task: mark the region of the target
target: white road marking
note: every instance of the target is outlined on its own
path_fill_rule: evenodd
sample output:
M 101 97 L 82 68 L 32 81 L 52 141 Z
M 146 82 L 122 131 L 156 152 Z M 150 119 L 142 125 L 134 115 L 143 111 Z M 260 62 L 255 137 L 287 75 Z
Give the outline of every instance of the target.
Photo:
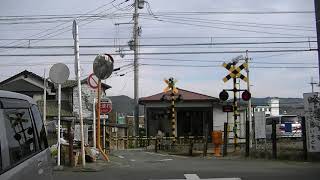
M 162 160 L 157 160 L 160 161 L 170 161 L 174 159 L 160 159 Z
M 133 159 L 130 159 L 130 161 L 135 162 L 137 160 Z
M 196 174 L 184 174 L 184 175 L 186 179 L 161 179 L 164 180 L 241 180 L 241 178 L 214 178 L 200 179 L 200 177 Z
M 162 156 L 167 156 L 169 155 L 159 153 L 147 152 L 146 153 L 148 154 Z
M 196 174 L 184 174 L 184 176 L 185 176 L 187 180 L 200 180 L 199 176 Z
M 163 154 L 159 153 L 147 152 L 145 152 L 145 153 L 153 155 L 164 156 L 168 156 L 182 158 L 188 158 L 188 157 L 176 155 Z
M 122 159 L 124 159 L 124 156 L 119 155 L 118 157 Z

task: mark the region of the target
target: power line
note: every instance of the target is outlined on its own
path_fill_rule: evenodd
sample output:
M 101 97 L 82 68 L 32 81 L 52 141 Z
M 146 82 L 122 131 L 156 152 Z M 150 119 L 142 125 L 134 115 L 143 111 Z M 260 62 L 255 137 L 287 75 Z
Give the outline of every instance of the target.
M 276 44 L 293 44 L 310 43 L 314 43 L 318 41 L 266 41 L 264 42 L 225 42 L 213 43 L 185 43 L 157 44 L 140 44 L 139 47 L 167 47 L 186 46 L 209 46 L 228 45 L 257 45 Z M 46 49 L 55 48 L 53 49 L 60 48 L 73 48 L 73 46 L 0 46 L 0 48 L 9 49 L 13 49 L 11 48 L 17 49 L 21 48 L 24 49 L 24 48 L 31 49 Z M 103 48 L 107 47 L 111 48 L 115 46 L 113 45 L 83 45 L 79 47 L 82 48 Z M 126 47 L 129 45 L 119 45 L 119 47 Z M 295 47 L 290 47 L 293 48 L 297 48 Z
M 198 52 L 193 51 L 175 52 L 159 52 L 143 53 L 139 53 L 139 55 L 166 55 L 183 54 L 190 55 L 195 54 L 193 55 L 200 54 L 232 54 L 236 53 L 239 54 L 247 52 L 247 51 L 247 50 L 239 50 L 237 51 L 196 51 Z M 41 57 L 50 56 L 54 57 L 69 56 L 74 56 L 74 54 L 63 54 L 59 53 L 61 54 L 0 54 L 0 57 Z M 278 50 L 252 50 L 248 51 L 250 53 L 266 53 L 285 52 L 306 52 L 317 51 L 317 49 L 280 49 Z M 95 56 L 98 54 L 94 53 L 86 53 L 82 54 L 79 55 L 83 56 Z M 133 55 L 133 53 L 127 53 L 123 55 Z M 116 53 L 111 53 L 111 55 L 119 55 Z
M 201 11 L 182 11 L 178 12 L 168 11 L 162 11 L 152 12 L 155 14 L 176 15 L 185 15 L 206 14 L 314 14 L 315 12 L 316 11 L 311 11 L 305 10 L 307 11 Z M 30 18 L 49 17 L 71 17 L 86 16 L 84 15 L 91 16 L 95 14 L 86 13 L 84 14 L 44 14 L 24 15 L 4 16 L 0 16 L 0 18 Z M 116 0 L 113 0 L 113 1 L 109 3 L 104 5 L 105 6 L 114 2 Z M 141 14 L 147 14 L 145 13 L 138 13 Z M 127 13 L 122 13 L 125 14 L 129 14 Z
M 203 68 L 220 67 L 221 69 L 221 65 L 191 65 L 173 64 L 155 64 L 141 63 L 138 65 L 145 66 L 151 66 L 168 67 L 188 67 L 192 68 L 193 67 Z M 251 66 L 250 68 L 268 69 L 283 69 L 287 68 L 288 69 L 304 69 L 304 68 L 308 69 L 313 68 L 311 69 L 318 68 L 317 66 L 278 66 Z
M 214 14 L 243 14 L 248 15 L 250 14 L 255 15 L 259 14 L 263 15 L 268 14 L 313 14 L 316 12 L 314 11 L 182 11 L 178 12 L 166 11 L 160 11 L 158 12 L 154 12 L 154 14 L 159 15 L 159 14 L 176 15 L 195 15 Z
M 277 24 L 257 23 L 249 22 L 233 21 L 221 20 L 209 19 L 197 18 L 185 17 L 181 17 L 165 15 L 160 15 L 156 17 L 160 20 L 158 21 L 162 21 L 162 18 L 167 19 L 178 20 L 185 21 L 202 23 L 211 24 L 220 24 L 230 26 L 241 26 L 245 27 L 264 28 L 268 28 L 284 30 L 311 31 L 315 31 L 315 27 L 311 27 L 292 25 Z
M 214 39 L 235 39 L 233 38 L 240 39 L 314 39 L 317 37 L 313 36 L 301 36 L 297 37 L 291 36 L 159 36 L 157 37 L 141 37 L 138 39 Z M 38 40 L 57 41 L 68 40 L 72 40 L 72 38 L 66 38 L 52 38 L 48 39 L 42 38 L 15 38 L 0 38 L 0 41 L 15 40 L 31 40 L 29 41 Z M 113 40 L 116 38 L 112 37 L 82 37 L 79 39 L 84 40 Z M 117 39 L 129 39 L 132 37 L 117 37 Z M 90 28 L 84 28 L 87 29 L 92 29 Z M 41 30 L 39 29 L 34 29 L 37 30 Z
M 253 30 L 243 29 L 233 28 L 217 26 L 208 25 L 204 24 L 200 24 L 190 23 L 189 21 L 175 20 L 171 20 L 167 18 L 164 21 L 163 18 L 159 21 L 158 19 L 149 18 L 145 17 L 140 17 L 143 19 L 155 21 L 171 23 L 185 25 L 200 27 L 203 27 L 217 29 L 230 30 L 235 31 L 250 32 L 264 34 L 280 35 L 291 36 L 301 36 L 297 34 L 280 33 L 272 32 L 263 31 Z
M 59 27 L 64 25 L 68 23 L 66 22 L 61 24 L 60 24 L 56 26 L 55 26 L 52 28 L 47 29 L 40 32 L 27 37 L 28 38 L 36 37 L 37 36 L 43 33 L 45 33 Z M 108 3 L 98 7 L 97 8 L 86 13 L 84 15 L 95 11 L 100 9 L 103 8 L 111 3 L 112 3 L 116 0 L 112 0 L 112 1 Z M 16 42 L 12 42 L 8 44 L 5 45 L 10 45 L 14 43 L 18 42 L 20 41 L 14 41 Z M 79 16 L 78 17 L 78 18 L 82 16 L 81 15 Z M 70 27 L 69 25 L 68 27 Z
M 47 36 L 49 36 L 50 37 L 46 37 L 49 38 L 50 38 L 61 34 L 72 30 L 70 29 L 68 29 L 64 31 L 61 30 L 63 30 L 67 28 L 68 28 L 72 27 L 69 25 L 65 27 L 64 27 L 52 32 L 46 34 L 36 38 L 43 38 Z M 89 13 L 93 11 L 95 11 L 104 7 L 117 0 L 114 0 L 104 5 L 99 7 L 94 10 L 87 12 Z M 43 31 L 41 32 L 33 35 L 26 38 L 31 38 L 39 35 L 43 33 L 43 32 L 47 32 L 48 31 Z M 49 29 L 47 30 L 52 30 L 56 28 L 65 24 L 67 23 L 63 23 L 59 25 L 54 27 L 54 28 Z M 98 19 L 96 19 L 91 21 L 90 21 L 84 24 L 81 24 L 82 26 L 93 22 L 94 21 Z M 128 2 L 126 1 L 128 0 L 124 1 L 118 4 L 119 5 L 124 4 L 122 3 Z M 105 12 L 103 11 L 95 15 L 97 15 Z M 6 44 L 5 46 L 11 45 L 12 43 L 8 43 L 10 44 Z M 113 8 L 113 7 L 110 8 L 106 10 L 109 10 Z M 35 42 L 32 43 L 35 43 L 39 41 L 39 40 Z M 19 45 L 23 44 L 24 43 L 20 43 Z M 61 32 L 59 33 L 57 32 L 61 31 L 63 32 Z M 57 35 L 54 33 L 58 33 Z M 82 19 L 80 22 L 83 21 Z M 113 11 L 112 13 L 114 13 Z M 89 19 L 88 17 L 87 19 Z M 48 35 L 52 35 L 50 36 Z M 16 42 L 12 42 L 14 43 Z

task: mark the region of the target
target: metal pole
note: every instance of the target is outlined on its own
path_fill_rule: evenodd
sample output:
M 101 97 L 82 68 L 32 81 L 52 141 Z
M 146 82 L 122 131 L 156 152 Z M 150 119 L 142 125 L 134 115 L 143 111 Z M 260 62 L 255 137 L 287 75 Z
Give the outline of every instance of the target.
M 226 123 L 224 123 L 224 144 L 223 148 L 224 146 L 223 151 L 223 156 L 227 156 L 227 152 L 228 140 L 228 122 Z
M 94 148 L 98 147 L 96 145 L 96 100 L 94 97 L 93 102 L 93 146 Z
M 304 160 L 308 160 L 307 144 L 306 131 L 306 124 L 305 117 L 302 117 L 301 125 L 302 131 L 303 148 L 303 154 Z
M 105 152 L 106 150 L 106 115 L 104 115 L 103 124 L 103 148 Z
M 274 159 L 277 159 L 277 147 L 276 132 L 276 121 L 272 121 L 272 155 Z
M 246 72 L 247 74 L 247 90 L 250 94 L 251 93 L 250 90 L 250 86 L 249 71 L 249 64 L 248 59 L 249 61 L 248 55 L 248 51 L 246 51 L 246 56 L 245 61 L 247 64 Z M 252 107 L 251 97 L 248 102 L 248 118 L 249 124 L 252 124 L 252 110 L 251 105 Z M 252 148 L 253 137 L 252 133 L 249 132 L 251 135 L 249 139 L 250 148 L 251 146 Z
M 320 4 L 319 0 L 314 0 L 315 14 L 316 23 L 317 37 L 317 42 L 318 52 L 318 56 L 319 72 L 319 81 L 317 82 L 320 82 L 320 47 L 319 49 L 320 45 L 320 11 L 319 13 L 320 8 Z
M 138 15 L 138 6 L 139 0 L 135 0 L 134 7 L 134 13 L 133 17 L 134 21 L 133 35 L 134 41 L 134 100 L 135 104 L 134 113 L 135 131 L 135 136 L 138 136 L 139 132 L 139 105 L 138 101 L 139 97 L 139 80 L 138 61 Z M 138 143 L 138 141 L 136 141 L 136 147 Z
M 44 69 L 44 88 L 43 103 L 43 121 L 45 125 L 46 123 L 46 93 L 47 89 L 46 74 Z
M 74 33 L 73 31 L 74 39 L 74 48 L 76 71 L 76 76 L 78 87 L 79 111 L 80 128 L 81 138 L 81 149 L 82 161 L 82 165 L 84 168 L 86 161 L 85 163 L 85 158 L 84 139 L 83 121 L 82 110 L 82 99 L 81 86 L 81 82 L 80 78 L 81 74 L 80 69 L 79 50 L 79 41 L 78 30 L 78 26 L 76 20 L 74 20 L 73 23 Z
M 101 128 L 100 130 L 101 122 L 100 120 L 101 116 L 100 112 L 101 104 L 101 81 L 99 78 L 98 83 L 98 98 L 97 102 L 98 100 L 97 107 L 97 147 L 105 159 L 105 160 L 109 161 L 109 158 L 108 157 L 103 150 L 101 146 L 101 139 L 100 141 L 101 135 L 100 136 L 101 132 Z
M 57 166 L 60 166 L 61 164 L 61 156 L 60 158 L 61 154 L 61 137 L 60 139 L 61 131 L 61 84 L 58 84 L 58 133 L 57 131 L 58 135 L 58 149 Z
M 249 121 L 246 121 L 246 148 L 244 149 L 246 149 L 245 153 L 246 151 L 245 156 L 248 157 L 249 157 L 250 149 L 250 144 L 249 146 L 250 139 L 249 141 L 250 137 L 250 125 Z

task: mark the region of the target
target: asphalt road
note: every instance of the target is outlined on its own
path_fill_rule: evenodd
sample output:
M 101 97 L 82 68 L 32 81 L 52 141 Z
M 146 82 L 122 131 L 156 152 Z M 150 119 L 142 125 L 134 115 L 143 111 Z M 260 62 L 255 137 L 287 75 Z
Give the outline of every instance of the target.
M 269 179 L 276 180 L 302 180 L 306 179 L 311 180 L 320 180 L 320 163 L 302 162 L 291 162 L 264 160 L 225 159 L 217 159 L 213 157 L 201 158 L 203 157 L 183 157 L 152 153 L 139 150 L 127 150 L 125 151 L 121 151 L 113 152 L 110 163 L 100 166 L 100 171 L 96 172 L 75 172 L 70 169 L 55 172 L 54 176 L 54 180 L 128 180 L 136 179 L 138 180 L 159 179 L 190 179 L 194 180 L 200 178 L 200 179 L 223 178 L 240 178 L 243 180 L 265 180 Z

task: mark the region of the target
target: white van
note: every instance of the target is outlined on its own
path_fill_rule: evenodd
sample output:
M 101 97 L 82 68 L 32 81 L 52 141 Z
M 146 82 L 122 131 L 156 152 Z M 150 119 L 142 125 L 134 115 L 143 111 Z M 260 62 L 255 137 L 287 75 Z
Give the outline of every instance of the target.
M 271 116 L 266 118 L 266 136 L 267 138 L 271 138 L 272 130 L 272 122 L 275 121 L 276 123 L 276 131 L 277 137 L 295 138 L 299 138 L 302 137 L 301 121 L 298 116 L 294 115 L 282 115 L 278 116 Z
M 49 180 L 53 179 L 52 171 L 50 150 L 48 148 L 47 138 L 44 124 L 37 106 L 33 99 L 25 95 L 6 91 L 0 91 L 0 180 L 25 180 L 29 179 L 36 180 L 45 179 Z

